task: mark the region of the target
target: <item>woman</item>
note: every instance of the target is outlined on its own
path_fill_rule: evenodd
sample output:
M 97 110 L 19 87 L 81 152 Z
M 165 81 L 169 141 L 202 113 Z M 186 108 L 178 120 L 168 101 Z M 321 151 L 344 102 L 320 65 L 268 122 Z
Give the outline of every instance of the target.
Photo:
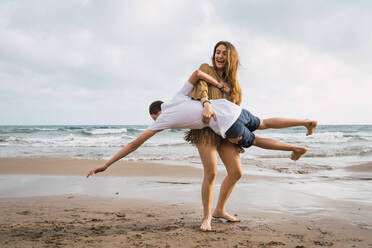
M 226 202 L 238 180 L 242 177 L 242 173 L 239 153 L 242 149 L 236 145 L 224 140 L 208 128 L 200 130 L 191 130 L 185 135 L 185 139 L 195 145 L 196 145 L 204 168 L 204 174 L 202 186 L 203 220 L 200 229 L 203 231 L 211 231 L 211 221 L 212 217 L 225 219 L 229 221 L 236 222 L 240 220 L 228 214 L 225 210 Z M 208 99 L 214 99 L 225 98 L 238 105 L 241 103 L 241 90 L 237 78 L 237 72 L 239 64 L 239 56 L 234 46 L 229 41 L 220 41 L 215 45 L 212 59 L 213 67 L 206 64 L 201 65 L 199 69 L 215 78 L 216 80 L 225 84 L 231 89 L 229 94 L 225 93 L 216 87 L 208 84 L 201 79 L 190 94 L 193 99 L 199 99 L 203 105 L 203 121 L 208 123 L 211 117 L 215 117 Z M 212 215 L 212 206 L 214 194 L 214 184 L 217 173 L 217 153 L 218 153 L 227 171 L 227 175 L 222 182 L 217 205 Z

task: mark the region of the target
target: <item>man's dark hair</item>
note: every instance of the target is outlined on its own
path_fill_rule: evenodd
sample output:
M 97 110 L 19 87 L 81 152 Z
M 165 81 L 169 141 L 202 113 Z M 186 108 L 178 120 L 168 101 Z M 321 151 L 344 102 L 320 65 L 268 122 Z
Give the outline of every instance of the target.
M 152 114 L 156 114 L 154 115 L 158 114 L 159 111 L 161 111 L 161 104 L 164 102 L 162 101 L 159 100 L 152 102 L 149 107 L 149 111 L 150 115 Z

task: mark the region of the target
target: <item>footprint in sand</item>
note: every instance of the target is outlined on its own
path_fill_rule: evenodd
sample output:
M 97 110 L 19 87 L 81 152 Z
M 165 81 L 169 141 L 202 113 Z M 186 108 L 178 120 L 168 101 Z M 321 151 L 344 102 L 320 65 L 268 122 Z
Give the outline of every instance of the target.
M 23 210 L 25 211 L 17 212 L 17 214 L 22 215 L 27 215 L 31 214 L 31 212 L 27 210 Z
M 125 218 L 126 216 L 127 215 L 123 212 L 122 211 L 115 213 L 116 216 L 120 218 Z

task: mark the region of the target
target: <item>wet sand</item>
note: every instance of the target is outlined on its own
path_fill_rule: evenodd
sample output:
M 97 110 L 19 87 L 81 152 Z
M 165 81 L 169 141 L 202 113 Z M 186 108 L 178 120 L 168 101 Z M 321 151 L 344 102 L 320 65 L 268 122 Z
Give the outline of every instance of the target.
M 101 160 L 81 159 L 59 158 L 0 158 L 0 174 L 25 174 L 48 175 L 67 175 L 84 176 L 91 170 L 102 165 L 105 161 Z M 153 163 L 149 163 L 118 161 L 106 171 L 94 176 L 123 176 L 127 177 L 150 176 L 163 176 L 176 177 L 180 176 L 197 178 L 201 178 L 203 173 L 201 169 L 188 166 L 176 166 Z
M 74 194 L 10 198 L 13 196 L 0 198 L 0 247 L 298 247 L 372 247 L 372 229 L 368 217 L 372 207 L 368 204 L 357 204 L 351 201 L 332 200 L 314 196 L 305 199 L 303 207 L 300 203 L 301 190 L 297 192 L 287 191 L 275 186 L 285 184 L 285 180 L 262 176 L 244 176 L 231 198 L 228 207 L 231 212 L 243 220 L 239 223 L 224 223 L 216 221 L 212 222 L 213 232 L 204 233 L 199 231 L 202 214 L 200 198 L 192 196 L 186 197 L 187 192 L 170 190 L 174 188 L 182 189 L 191 186 L 182 182 L 193 183 L 199 194 L 198 183 L 203 175 L 201 169 L 185 166 L 173 166 L 156 164 L 119 162 L 108 171 L 98 176 L 103 180 L 110 181 L 106 176 L 117 176 L 139 178 L 145 177 L 151 180 L 158 178 L 155 185 L 163 185 L 169 188 L 169 193 L 165 190 L 160 201 L 156 198 L 138 199 L 144 195 L 130 198 L 120 198 L 115 194 L 110 197 L 103 197 Z M 32 158 L 1 158 L 0 163 L 0 172 L 2 176 L 18 174 L 20 178 L 26 175 L 46 175 L 83 176 L 91 169 L 100 165 L 103 161 L 68 159 Z M 263 199 L 276 197 L 278 202 L 292 204 L 291 208 L 275 211 L 275 205 L 269 206 L 259 205 L 267 203 Z M 302 183 L 287 184 L 295 188 L 302 187 Z M 304 211 L 287 211 L 296 208 Z M 175 194 L 179 194 L 178 200 L 174 200 Z M 152 183 L 146 190 L 151 191 Z M 220 173 L 219 182 L 224 174 Z M 278 183 L 270 185 L 276 179 Z M 311 212 L 310 207 L 316 209 Z
M 372 163 L 363 163 L 365 164 L 354 165 L 344 168 L 349 171 L 356 172 L 367 172 L 371 173 L 372 171 Z

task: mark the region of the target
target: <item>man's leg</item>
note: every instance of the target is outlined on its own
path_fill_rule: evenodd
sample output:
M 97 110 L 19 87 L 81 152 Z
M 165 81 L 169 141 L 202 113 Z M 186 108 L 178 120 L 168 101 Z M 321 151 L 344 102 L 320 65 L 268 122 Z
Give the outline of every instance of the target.
M 290 158 L 295 161 L 299 159 L 300 157 L 306 153 L 307 149 L 306 147 L 301 146 L 297 146 L 282 142 L 267 138 L 263 138 L 256 136 L 255 135 L 255 139 L 253 145 L 266 149 L 274 150 L 291 151 L 292 151 Z
M 317 125 L 317 121 L 305 119 L 305 120 L 296 119 L 280 118 L 269 118 L 267 119 L 262 119 L 260 123 L 259 129 L 264 130 L 262 129 L 275 128 L 285 128 L 297 126 L 303 126 L 308 129 L 306 135 L 311 135 L 314 131 Z

